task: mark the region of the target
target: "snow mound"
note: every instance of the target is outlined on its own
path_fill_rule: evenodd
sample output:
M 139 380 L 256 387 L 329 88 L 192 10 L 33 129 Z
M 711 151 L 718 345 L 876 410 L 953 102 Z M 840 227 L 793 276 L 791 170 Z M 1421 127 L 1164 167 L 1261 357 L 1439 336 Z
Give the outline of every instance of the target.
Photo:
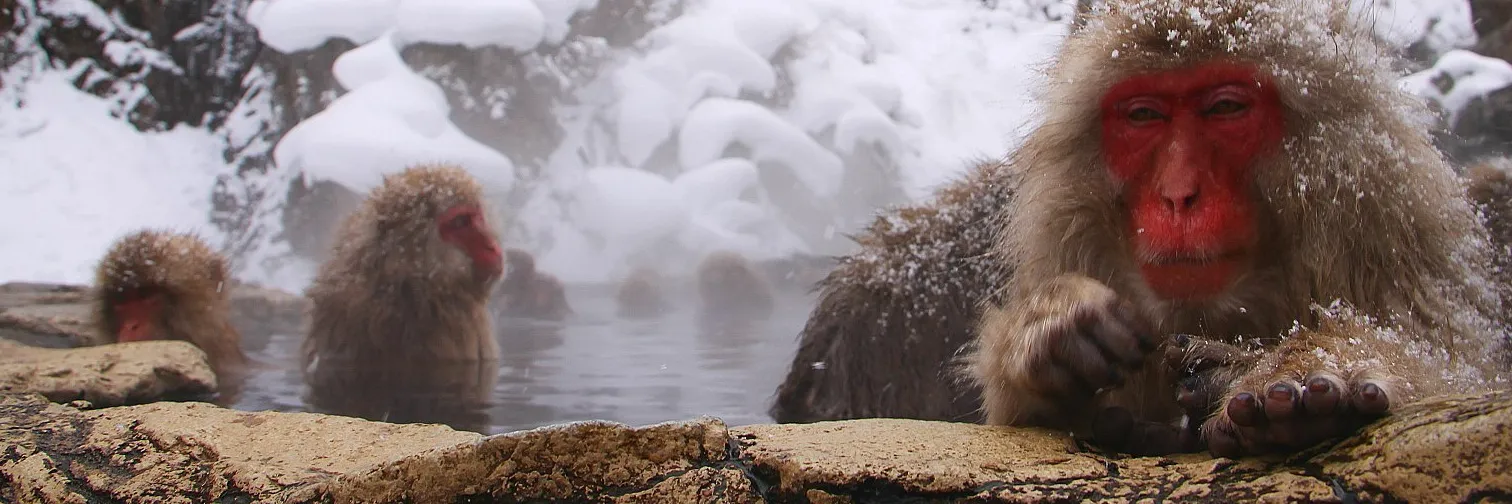
M 223 141 L 204 129 L 184 127 L 165 132 L 143 133 L 111 115 L 111 102 L 77 90 L 62 73 L 44 73 L 27 82 L 11 82 L 6 94 L 0 94 L 0 162 L 5 175 L 0 177 L 0 200 L 4 200 L 9 218 L 0 219 L 0 281 L 26 281 L 92 283 L 93 267 L 112 243 L 122 235 L 147 227 L 197 233 L 216 244 L 220 234 L 209 223 L 209 192 L 217 173 L 229 170 L 222 158 Z M 17 106 L 21 93 L 25 95 L 25 107 Z
M 425 42 L 447 45 L 459 44 L 469 48 L 477 48 L 490 45 L 510 48 L 520 51 L 529 51 L 541 42 L 545 34 L 546 20 L 540 8 L 530 0 L 401 0 L 398 10 L 395 39 L 403 44 Z
M 394 23 L 399 9 L 400 0 L 254 0 L 247 8 L 246 19 L 259 30 L 259 38 L 270 47 L 280 52 L 289 53 L 316 48 L 332 38 L 346 39 L 358 44 L 367 43 L 389 30 Z
M 788 169 L 813 192 L 820 197 L 831 196 L 837 193 L 843 176 L 844 165 L 838 156 L 821 146 L 803 131 L 779 117 L 769 109 L 748 101 L 720 98 L 711 98 L 703 101 L 690 112 L 679 133 L 679 159 L 683 166 L 698 166 L 724 157 L 724 151 L 734 142 L 751 149 L 754 160 L 778 162 Z
M 1448 114 L 1448 124 L 1455 124 L 1461 111 L 1475 99 L 1512 85 L 1512 64 L 1500 59 L 1482 56 L 1466 50 L 1454 50 L 1444 54 L 1431 68 L 1404 77 L 1397 83 L 1404 90 L 1438 103 Z
M 507 191 L 514 185 L 514 168 L 509 158 L 465 135 L 449 119 L 450 108 L 443 92 L 435 83 L 408 70 L 400 64 L 388 37 L 380 37 L 361 48 L 355 58 L 339 62 L 338 79 L 344 84 L 358 84 L 353 90 L 337 99 L 321 112 L 299 123 L 286 134 L 274 149 L 274 161 L 282 168 L 301 172 L 314 178 L 334 181 L 359 193 L 365 193 L 381 183 L 383 175 L 398 172 L 417 163 L 447 162 L 456 164 L 471 172 L 490 193 Z

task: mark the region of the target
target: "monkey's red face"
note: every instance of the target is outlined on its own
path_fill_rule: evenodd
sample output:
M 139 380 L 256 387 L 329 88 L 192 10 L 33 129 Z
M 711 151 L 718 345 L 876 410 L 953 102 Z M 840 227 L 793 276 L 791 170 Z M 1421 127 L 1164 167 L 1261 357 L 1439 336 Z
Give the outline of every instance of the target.
M 442 213 L 437 220 L 442 240 L 459 248 L 470 258 L 477 272 L 490 278 L 500 276 L 503 271 L 503 259 L 502 252 L 492 232 L 488 230 L 486 220 L 478 206 L 465 204 L 453 207 Z
M 1284 131 L 1279 99 L 1272 85 L 1251 68 L 1221 62 L 1191 68 L 1134 77 L 1116 84 L 1101 102 L 1102 144 L 1113 177 L 1121 183 L 1137 262 L 1145 281 L 1162 299 L 1207 300 L 1223 293 L 1250 266 L 1258 240 L 1257 212 L 1250 189 L 1256 158 L 1279 143 Z
M 153 340 L 158 331 L 157 325 L 158 316 L 163 306 L 163 301 L 161 295 L 146 293 L 131 293 L 120 298 L 121 300 L 112 305 L 113 314 L 117 322 L 115 334 L 117 342 L 125 342 Z

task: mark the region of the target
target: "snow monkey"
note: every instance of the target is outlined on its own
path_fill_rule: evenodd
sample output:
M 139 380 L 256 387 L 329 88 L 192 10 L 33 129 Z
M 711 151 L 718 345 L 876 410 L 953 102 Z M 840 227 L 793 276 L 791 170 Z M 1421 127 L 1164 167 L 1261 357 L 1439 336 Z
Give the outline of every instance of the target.
M 700 298 L 700 311 L 705 316 L 719 318 L 731 317 L 736 318 L 765 317 L 772 312 L 774 305 L 772 288 L 765 279 L 757 273 L 749 261 L 733 251 L 716 251 L 706 256 L 699 265 L 696 272 L 697 287 Z
M 656 317 L 666 313 L 672 309 L 663 291 L 663 279 L 656 270 L 646 267 L 638 267 L 631 271 L 622 283 L 616 293 L 617 312 L 620 317 L 635 319 Z
M 958 351 L 971 339 L 978 314 L 977 304 L 1007 277 L 990 255 L 995 218 L 1011 193 L 1013 180 L 1001 162 L 981 162 L 961 178 L 940 189 L 930 201 L 901 208 L 879 217 L 855 239 L 862 249 L 842 258 L 817 286 L 818 301 L 800 335 L 799 349 L 768 413 L 780 423 L 883 417 L 976 422 L 980 419 L 978 397 L 969 380 L 958 380 L 951 364 Z
M 341 224 L 331 253 L 305 294 L 311 301 L 309 328 L 302 349 L 302 366 L 318 405 L 322 396 L 339 401 L 342 384 L 360 384 L 368 388 L 412 391 L 423 397 L 424 381 L 437 369 L 463 369 L 497 361 L 499 354 L 487 305 L 489 293 L 504 271 L 504 258 L 497 238 L 486 220 L 487 212 L 478 183 L 459 167 L 422 164 L 387 176 Z M 434 383 L 454 383 L 456 377 L 435 376 Z
M 499 286 L 495 301 L 503 315 L 558 321 L 563 320 L 573 312 L 567 300 L 563 284 L 554 276 L 537 270 L 534 257 L 526 251 L 515 248 L 505 250 L 507 272 Z
M 208 361 L 218 376 L 224 379 L 245 371 L 249 362 L 240 345 L 240 334 L 229 322 L 229 276 L 227 261 L 195 235 L 158 230 L 141 230 L 122 237 L 112 245 L 96 268 L 93 296 L 93 318 L 95 327 L 112 343 L 148 340 L 179 340 L 191 342 L 205 352 Z
M 1012 192 L 1000 213 L 994 257 L 1004 281 L 984 301 L 974 341 L 964 349 L 967 373 L 987 423 L 1068 427 L 1116 450 L 1156 453 L 1201 447 L 1223 456 L 1295 451 L 1353 430 L 1416 399 L 1446 391 L 1472 391 L 1501 383 L 1500 369 L 1487 358 L 1500 335 L 1496 319 L 1502 300 L 1491 274 L 1486 235 L 1453 172 L 1430 142 L 1423 104 L 1395 89 L 1389 57 L 1344 3 L 1303 0 L 1114 0 L 1094 8 L 1085 25 L 1066 39 L 1050 71 L 1043 122 L 1007 160 Z M 1188 430 L 1177 427 L 1184 413 L 1193 416 Z M 927 248 L 935 243 L 912 242 L 897 247 Z

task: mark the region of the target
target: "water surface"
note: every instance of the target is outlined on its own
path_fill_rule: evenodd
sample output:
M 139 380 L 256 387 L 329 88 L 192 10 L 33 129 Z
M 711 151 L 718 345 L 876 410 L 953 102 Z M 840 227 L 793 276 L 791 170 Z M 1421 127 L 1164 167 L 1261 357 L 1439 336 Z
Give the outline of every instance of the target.
M 568 297 L 576 314 L 561 322 L 495 317 L 495 330 L 502 351 L 494 383 L 479 391 L 477 407 L 469 409 L 470 420 L 458 420 L 445 404 L 468 401 L 437 394 L 429 400 L 441 407 L 419 406 L 398 421 L 427 421 L 492 434 L 578 420 L 600 419 L 638 425 L 712 415 L 732 425 L 771 422 L 766 412 L 774 390 L 786 372 L 797 343 L 796 338 L 812 308 L 814 296 L 797 290 L 780 291 L 773 315 L 765 319 L 716 326 L 700 323 L 691 294 L 677 292 L 678 310 L 656 319 L 628 320 L 617 317 L 612 291 L 602 286 L 568 286 Z M 246 334 L 244 343 L 251 357 L 271 365 L 250 377 L 231 407 L 242 410 L 322 411 L 307 404 L 308 389 L 296 368 L 301 334 Z M 366 387 L 342 392 L 348 397 L 385 394 L 388 387 Z

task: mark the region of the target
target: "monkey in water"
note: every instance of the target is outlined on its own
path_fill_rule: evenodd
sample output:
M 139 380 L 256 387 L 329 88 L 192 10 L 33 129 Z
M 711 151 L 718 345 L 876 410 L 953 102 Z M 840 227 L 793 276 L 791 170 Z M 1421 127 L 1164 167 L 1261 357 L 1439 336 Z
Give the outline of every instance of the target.
M 93 295 L 93 325 L 110 343 L 150 340 L 180 340 L 192 343 L 205 352 L 208 361 L 220 380 L 229 382 L 248 370 L 249 361 L 240 344 L 240 334 L 229 322 L 229 272 L 226 260 L 195 235 L 159 230 L 141 230 L 119 238 L 108 250 L 96 268 Z
M 1067 428 L 1113 449 L 1142 454 L 1201 449 L 1226 456 L 1294 451 L 1353 430 L 1416 399 L 1443 392 L 1477 390 L 1504 384 L 1501 367 L 1485 358 L 1501 334 L 1502 296 L 1491 273 L 1486 233 L 1421 120 L 1422 104 L 1394 87 L 1389 55 L 1345 6 L 1299 0 L 1102 1 L 1059 49 L 1042 97 L 1046 117 L 1003 164 L 996 194 L 1006 200 L 991 218 L 937 221 L 875 248 L 888 253 L 933 253 L 980 246 L 937 233 L 957 226 L 985 226 L 992 240 L 989 293 L 970 292 L 976 283 L 942 272 L 914 279 L 953 303 L 922 301 L 926 312 L 960 313 L 958 298 L 973 297 L 975 334 L 962 349 L 965 381 L 952 392 L 977 391 L 985 423 Z M 842 369 L 856 375 L 890 368 L 899 381 L 935 379 L 938 352 L 924 360 L 847 362 Z M 881 412 L 922 399 L 828 385 L 830 404 L 860 404 Z M 844 300 L 815 316 L 852 311 L 849 320 L 876 316 L 863 300 Z M 843 333 L 834 331 L 806 335 L 800 351 Z M 962 334 L 943 328 L 932 341 L 959 339 Z M 871 388 L 879 380 L 832 376 Z M 898 272 L 882 271 L 863 279 L 878 282 Z M 857 261 L 878 255 L 865 248 Z
M 663 279 L 654 269 L 643 267 L 632 270 L 622 283 L 616 293 L 616 300 L 619 317 L 635 319 L 656 317 L 667 313 L 672 308 L 663 291 Z
M 573 312 L 567 300 L 562 282 L 552 275 L 537 270 L 534 257 L 526 251 L 514 247 L 505 251 L 507 272 L 499 286 L 495 301 L 502 315 L 557 321 L 563 320 Z
M 774 305 L 774 298 L 771 286 L 764 277 L 758 274 L 749 261 L 737 253 L 730 251 L 718 251 L 708 254 L 699 265 L 696 272 L 697 289 L 700 297 L 700 311 L 704 316 L 714 318 L 757 318 L 771 315 Z
M 496 377 L 499 350 L 486 301 L 504 271 L 504 257 L 497 238 L 486 219 L 489 214 L 478 183 L 461 168 L 447 165 L 419 165 L 386 177 L 342 223 L 330 255 L 305 293 L 311 302 L 308 331 L 300 354 L 314 405 L 339 413 L 393 421 L 442 421 L 472 428 L 472 422 L 456 420 L 459 416 L 478 415 Z

